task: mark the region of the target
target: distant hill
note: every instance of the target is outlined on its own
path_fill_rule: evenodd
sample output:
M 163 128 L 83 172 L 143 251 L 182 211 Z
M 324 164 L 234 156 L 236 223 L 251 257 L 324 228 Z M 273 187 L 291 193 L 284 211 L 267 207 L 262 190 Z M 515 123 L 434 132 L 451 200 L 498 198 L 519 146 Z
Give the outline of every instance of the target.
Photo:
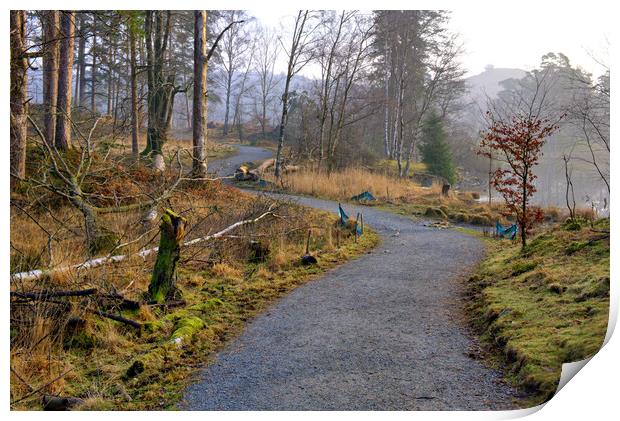
M 519 79 L 525 76 L 526 71 L 520 69 L 508 68 L 496 68 L 490 65 L 485 68 L 485 71 L 477 75 L 467 78 L 466 81 L 470 88 L 470 97 L 474 100 L 480 100 L 485 98 L 485 94 L 491 97 L 495 97 L 502 88 L 499 83 L 507 79 L 515 78 Z

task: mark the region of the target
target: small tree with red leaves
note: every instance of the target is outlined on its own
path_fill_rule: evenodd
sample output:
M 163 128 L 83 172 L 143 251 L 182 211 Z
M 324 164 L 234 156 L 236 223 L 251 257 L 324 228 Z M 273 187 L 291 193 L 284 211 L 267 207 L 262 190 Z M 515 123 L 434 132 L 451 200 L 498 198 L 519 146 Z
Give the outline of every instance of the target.
M 507 214 L 515 215 L 520 230 L 522 247 L 526 246 L 526 238 L 535 223 L 542 220 L 543 214 L 541 209 L 530 204 L 531 198 L 536 191 L 535 183 L 536 175 L 532 172 L 542 155 L 542 148 L 547 138 L 557 130 L 558 126 L 547 119 L 528 116 L 515 116 L 508 122 L 497 120 L 489 111 L 487 115 L 491 123 L 489 128 L 483 135 L 480 154 L 490 157 L 492 153 L 495 158 L 505 163 L 493 173 L 491 182 L 493 186 L 503 197 L 507 206 Z

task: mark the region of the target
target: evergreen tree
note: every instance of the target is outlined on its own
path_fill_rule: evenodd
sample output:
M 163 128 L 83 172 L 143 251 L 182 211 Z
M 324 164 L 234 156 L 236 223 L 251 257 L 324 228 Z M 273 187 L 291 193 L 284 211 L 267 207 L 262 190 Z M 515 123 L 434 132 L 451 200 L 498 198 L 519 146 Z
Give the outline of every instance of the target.
M 445 139 L 446 135 L 441 117 L 432 112 L 426 120 L 422 130 L 422 142 L 420 146 L 420 151 L 422 156 L 422 160 L 427 166 L 428 172 L 434 175 L 444 177 L 448 182 L 453 183 L 456 181 L 456 175 L 449 146 Z

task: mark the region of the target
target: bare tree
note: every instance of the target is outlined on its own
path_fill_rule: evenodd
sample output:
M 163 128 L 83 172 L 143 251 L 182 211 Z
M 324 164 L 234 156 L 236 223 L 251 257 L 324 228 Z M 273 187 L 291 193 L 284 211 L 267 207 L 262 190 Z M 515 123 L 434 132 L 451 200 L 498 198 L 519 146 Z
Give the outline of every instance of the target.
M 198 10 L 194 12 L 194 75 L 193 98 L 193 158 L 192 171 L 195 177 L 205 177 L 207 170 L 207 166 L 205 148 L 206 139 L 207 91 L 207 74 L 208 58 L 206 54 L 207 28 L 207 10 Z
M 207 116 L 207 82 L 208 64 L 216 50 L 220 41 L 227 31 L 244 21 L 231 21 L 216 38 L 208 52 L 206 53 L 207 19 L 207 11 L 195 11 L 194 18 L 194 79 L 193 112 L 193 176 L 199 178 L 205 176 L 207 170 L 206 153 L 205 148 L 207 136 L 206 122 Z
M 325 33 L 320 46 L 319 63 L 321 67 L 321 82 L 319 98 L 320 109 L 318 117 L 319 119 L 319 148 L 318 168 L 320 168 L 324 157 L 325 126 L 328 115 L 328 110 L 332 95 L 337 79 L 333 76 L 334 61 L 338 59 L 337 54 L 340 44 L 341 36 L 344 27 L 347 22 L 352 19 L 356 12 L 352 11 L 342 11 L 335 23 L 331 24 L 333 17 L 324 20 Z
M 217 60 L 223 71 L 223 80 L 222 85 L 224 89 L 225 97 L 225 110 L 223 132 L 225 137 L 229 132 L 231 102 L 237 73 L 247 59 L 247 54 L 250 50 L 249 34 L 244 29 L 242 25 L 230 25 L 237 22 L 245 22 L 247 19 L 245 12 L 238 10 L 223 11 L 223 25 L 231 29 L 224 32 L 220 42 L 220 48 Z
M 258 88 L 259 103 L 257 113 L 259 123 L 261 127 L 261 133 L 264 138 L 266 134 L 266 129 L 268 124 L 267 111 L 273 101 L 273 92 L 278 83 L 278 79 L 275 74 L 274 69 L 279 52 L 279 46 L 275 34 L 268 29 L 263 27 L 259 32 L 255 58 L 256 67 L 255 70 L 257 72 L 259 81 Z
M 274 175 L 280 178 L 282 162 L 282 151 L 289 108 L 289 99 L 291 82 L 294 76 L 306 66 L 314 57 L 314 52 L 312 49 L 314 45 L 314 40 L 312 36 L 315 28 L 307 28 L 308 21 L 311 17 L 310 11 L 306 10 L 300 10 L 295 18 L 295 22 L 292 37 L 290 49 L 283 47 L 288 57 L 288 63 L 284 91 L 282 95 L 282 110 L 278 141 Z
M 565 198 L 567 207 L 569 211 L 569 215 L 571 220 L 575 220 L 575 212 L 576 206 L 574 188 L 572 180 L 572 169 L 573 168 L 569 169 L 569 162 L 572 156 L 564 154 L 562 158 L 564 163 L 566 185 Z

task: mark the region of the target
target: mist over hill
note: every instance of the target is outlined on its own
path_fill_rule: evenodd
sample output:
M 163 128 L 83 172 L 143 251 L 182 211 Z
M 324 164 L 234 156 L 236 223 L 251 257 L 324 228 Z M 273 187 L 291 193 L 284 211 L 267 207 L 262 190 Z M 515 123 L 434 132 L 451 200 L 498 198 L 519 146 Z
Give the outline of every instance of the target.
M 470 89 L 469 95 L 473 98 L 484 98 L 485 94 L 491 97 L 496 97 L 498 92 L 502 90 L 501 82 L 510 79 L 522 79 L 526 74 L 525 70 L 513 68 L 496 68 L 492 65 L 488 65 L 482 73 L 472 76 L 466 79 L 467 84 Z

